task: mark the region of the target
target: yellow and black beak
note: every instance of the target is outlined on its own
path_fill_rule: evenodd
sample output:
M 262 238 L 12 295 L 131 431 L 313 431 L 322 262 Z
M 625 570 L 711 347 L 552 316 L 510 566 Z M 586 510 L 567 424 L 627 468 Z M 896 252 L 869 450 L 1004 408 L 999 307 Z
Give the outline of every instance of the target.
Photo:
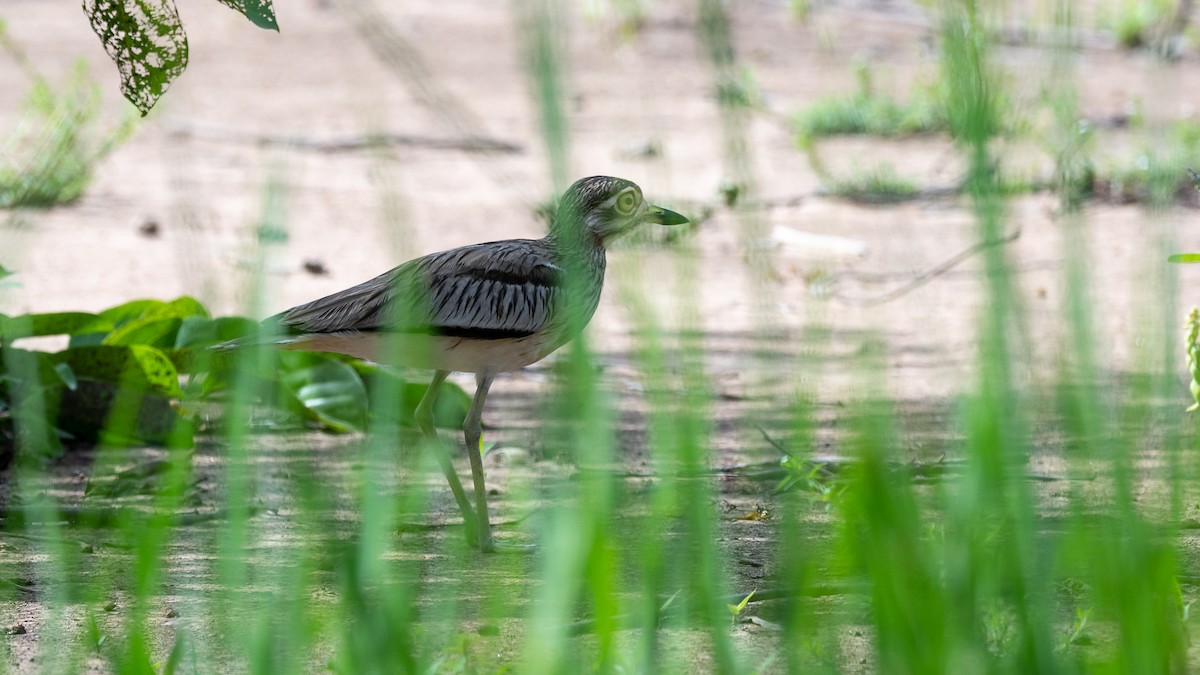
M 647 221 L 664 225 L 678 225 L 688 223 L 688 219 L 682 215 L 673 211 L 656 206 L 650 205 L 648 209 L 648 214 Z

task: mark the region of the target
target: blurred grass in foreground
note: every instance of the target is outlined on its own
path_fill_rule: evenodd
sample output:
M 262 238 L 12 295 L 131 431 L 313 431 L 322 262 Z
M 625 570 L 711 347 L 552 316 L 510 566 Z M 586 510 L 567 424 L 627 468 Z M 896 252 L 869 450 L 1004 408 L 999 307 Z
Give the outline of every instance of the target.
M 507 471 L 496 506 L 504 537 L 529 537 L 541 546 L 534 556 L 481 555 L 465 545 L 446 489 L 421 438 L 399 421 L 404 382 L 396 378 L 372 378 L 365 435 L 274 434 L 252 402 L 264 394 L 253 376 L 236 380 L 219 428 L 193 448 L 149 449 L 112 442 L 100 445 L 95 469 L 155 466 L 138 494 L 84 492 L 85 507 L 114 516 L 90 526 L 56 473 L 32 462 L 10 475 L 0 589 L 7 608 L 38 602 L 42 650 L 34 667 L 0 658 L 3 668 L 60 673 L 98 669 L 126 673 L 223 672 L 802 672 L 1174 672 L 1188 669 L 1189 613 L 1197 582 L 1183 511 L 1195 498 L 1192 440 L 1173 395 L 1178 348 L 1173 342 L 1136 374 L 1111 374 L 1096 348 L 1094 308 L 1082 238 L 1086 215 L 1064 198 L 1067 311 L 1058 372 L 1042 381 L 1025 378 L 1033 336 L 1002 245 L 984 249 L 978 359 L 948 430 L 958 455 L 934 481 L 921 481 L 900 427 L 908 410 L 877 385 L 886 365 L 868 338 L 854 364 L 865 394 L 838 413 L 841 470 L 804 463 L 820 428 L 820 378 L 837 364 L 821 363 L 834 338 L 815 325 L 793 351 L 765 349 L 777 334 L 764 331 L 746 379 L 765 378 L 768 368 L 801 368 L 810 377 L 787 392 L 762 392 L 787 429 L 792 474 L 780 490 L 729 487 L 712 476 L 716 399 L 698 326 L 700 259 L 681 249 L 667 268 L 652 270 L 657 286 L 670 289 L 685 329 L 668 327 L 633 280 L 619 285 L 637 335 L 631 355 L 642 384 L 645 475 L 628 476 L 615 389 L 597 371 L 586 338 L 573 343 L 555 360 L 552 390 L 535 407 L 547 449 L 566 458 Z M 968 168 L 965 190 L 982 241 L 1002 240 L 1011 219 L 993 148 L 1006 109 L 986 29 L 973 2 L 941 4 L 941 65 L 949 93 L 946 124 Z M 518 8 L 553 184 L 570 173 L 560 34 L 552 5 L 533 0 Z M 769 514 L 756 532 L 769 556 L 763 576 L 751 582 L 736 553 L 741 527 L 723 513 L 718 500 L 739 489 Z M 723 7 L 714 0 L 701 0 L 702 25 L 718 93 L 722 77 L 737 71 Z M 731 99 L 722 107 L 726 170 L 739 185 L 754 186 L 741 108 Z M 286 224 L 286 187 L 276 178 L 266 188 L 255 269 L 265 270 Z M 1068 468 L 1061 503 L 1051 509 L 1029 460 L 1050 453 Z M 241 374 L 272 368 L 278 355 L 247 349 Z M 1073 95 L 1059 101 L 1057 129 L 1069 138 L 1077 113 Z M 45 426 L 44 412 L 32 404 L 14 412 L 17 429 Z M 769 260 L 749 255 L 754 282 L 765 286 Z M 1143 321 L 1174 325 L 1154 299 Z M 252 281 L 258 304 L 269 288 L 261 272 Z M 1153 298 L 1174 297 L 1169 276 L 1165 290 L 1147 282 Z M 1069 60 L 1057 64 L 1065 88 L 1072 72 Z M 1059 21 L 1071 30 L 1069 3 L 1062 2 Z M 732 421 L 752 429 L 762 411 Z M 763 223 L 743 221 L 746 242 Z M 753 614 L 762 630 L 733 623 Z M 1076 171 L 1065 155 L 1058 171 Z

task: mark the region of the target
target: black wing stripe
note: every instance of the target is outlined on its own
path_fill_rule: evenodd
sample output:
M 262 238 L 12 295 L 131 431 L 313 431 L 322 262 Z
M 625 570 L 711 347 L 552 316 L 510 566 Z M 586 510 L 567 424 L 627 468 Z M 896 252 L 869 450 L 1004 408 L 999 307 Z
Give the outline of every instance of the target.
M 294 333 L 311 333 L 384 330 L 415 333 L 430 333 L 478 339 L 520 338 L 540 331 L 551 319 L 554 299 L 563 282 L 563 270 L 554 264 L 544 241 L 517 240 L 464 247 L 413 260 L 369 281 L 342 292 L 291 309 L 274 318 Z

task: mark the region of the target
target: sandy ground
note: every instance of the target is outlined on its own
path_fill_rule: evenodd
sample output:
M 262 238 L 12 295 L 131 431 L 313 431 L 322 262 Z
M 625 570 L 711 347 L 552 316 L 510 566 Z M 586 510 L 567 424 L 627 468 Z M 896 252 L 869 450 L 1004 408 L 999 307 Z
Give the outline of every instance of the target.
M 180 7 L 191 43 L 191 66 L 132 137 L 102 162 L 92 185 L 78 204 L 52 210 L 0 213 L 0 265 L 19 271 L 20 286 L 2 291 L 0 312 L 95 311 L 136 297 L 196 296 L 218 313 L 268 314 L 364 280 L 413 255 L 479 241 L 541 234 L 531 209 L 553 190 L 510 3 L 411 1 L 383 10 L 386 25 L 418 49 L 433 83 L 470 114 L 457 117 L 425 104 L 413 88 L 413 64 L 374 53 L 354 22 L 360 11 L 327 0 L 280 3 L 278 34 L 258 30 L 216 2 L 186 3 Z M 635 307 L 642 303 L 668 328 L 699 324 L 706 333 L 708 374 L 716 391 L 713 465 L 772 460 L 776 455 L 753 427 L 796 393 L 814 396 L 823 419 L 833 421 L 841 405 L 884 393 L 938 420 L 954 395 L 969 389 L 983 304 L 977 257 L 891 301 L 872 305 L 857 301 L 892 290 L 979 240 L 969 203 L 959 196 L 884 207 L 859 206 L 828 197 L 786 125 L 787 116 L 821 96 L 853 91 L 855 61 L 872 63 L 877 86 L 900 96 L 935 73 L 934 25 L 916 5 L 902 2 L 822 2 L 806 21 L 797 21 L 782 0 L 732 3 L 737 55 L 761 90 L 765 111 L 752 116 L 744 130 L 756 193 L 741 212 L 720 207 L 719 186 L 731 176 L 704 46 L 697 37 L 692 3 L 655 1 L 639 34 L 624 39 L 612 19 L 571 8 L 565 32 L 571 175 L 611 174 L 637 181 L 653 202 L 680 207 L 715 206 L 694 237 L 678 247 L 626 247 L 612 253 L 606 297 L 589 330 L 612 390 L 622 395 L 623 444 L 635 469 L 640 459 L 639 372 L 629 352 Z M 1101 360 L 1113 374 L 1143 369 L 1164 339 L 1175 339 L 1200 270 L 1181 269 L 1176 297 L 1162 295 L 1163 258 L 1167 251 L 1195 249 L 1196 212 L 1176 207 L 1152 213 L 1138 205 L 1090 204 L 1080 232 L 1089 257 Z M 1005 227 L 1021 236 L 1007 247 L 1029 318 L 1030 353 L 1021 362 L 1028 382 L 1052 376 L 1063 341 L 1065 231 L 1053 195 L 1033 195 L 1012 200 Z M 1074 64 L 1081 110 L 1088 118 L 1105 119 L 1139 106 L 1151 121 L 1168 122 L 1200 111 L 1200 67 L 1193 53 L 1174 63 L 1116 49 L 1099 33 Z M 0 11 L 10 33 L 51 81 L 63 81 L 76 59 L 83 59 L 102 86 L 102 113 L 112 124 L 126 112 L 112 67 L 76 4 L 9 0 Z M 843 139 L 821 143 L 822 157 L 839 174 L 885 159 L 929 187 L 958 182 L 963 165 L 946 139 L 905 140 Z M 249 139 L 266 135 L 325 141 L 385 132 L 427 140 L 461 139 L 464 129 L 517 146 L 518 152 L 485 154 L 419 144 L 380 151 L 328 151 L 258 144 Z M 536 444 L 536 404 L 549 385 L 545 365 L 500 380 L 493 389 L 490 422 L 519 444 Z M 270 180 L 282 183 L 287 241 L 271 253 L 269 292 L 258 307 L 247 294 L 254 255 L 253 236 Z M 998 52 L 1016 97 L 1031 100 L 1051 86 L 1045 50 L 1017 43 Z M 0 59 L 0 130 L 16 124 L 28 81 L 10 59 Z M 1128 131 L 1112 131 L 1098 153 L 1104 158 L 1143 142 Z M 883 375 L 866 379 L 857 367 L 881 345 Z M 840 237 L 838 246 L 797 243 L 796 232 Z M 1034 151 L 1020 168 L 1047 171 L 1051 159 Z M 787 358 L 760 359 L 758 335 Z M 836 452 L 836 435 L 826 426 L 819 451 Z M 37 642 L 37 620 L 28 620 L 30 634 L 12 639 Z M 1080 24 L 1093 26 L 1094 6 L 1085 5 Z M 320 261 L 327 274 L 305 272 L 306 261 Z M 153 221 L 160 234 L 148 238 L 140 226 Z M 636 151 L 649 144 L 661 150 L 650 158 Z

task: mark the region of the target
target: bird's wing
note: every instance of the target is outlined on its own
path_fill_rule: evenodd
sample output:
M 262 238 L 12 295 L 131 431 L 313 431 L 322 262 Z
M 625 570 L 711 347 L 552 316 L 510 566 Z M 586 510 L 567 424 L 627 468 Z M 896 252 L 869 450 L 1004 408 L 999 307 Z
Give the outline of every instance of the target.
M 553 304 L 563 284 L 562 269 L 555 265 L 543 241 L 513 240 L 463 247 L 415 259 L 358 286 L 288 310 L 274 318 L 290 333 L 327 333 L 353 331 L 391 331 L 435 334 L 486 339 L 528 336 L 542 329 L 550 318 Z

